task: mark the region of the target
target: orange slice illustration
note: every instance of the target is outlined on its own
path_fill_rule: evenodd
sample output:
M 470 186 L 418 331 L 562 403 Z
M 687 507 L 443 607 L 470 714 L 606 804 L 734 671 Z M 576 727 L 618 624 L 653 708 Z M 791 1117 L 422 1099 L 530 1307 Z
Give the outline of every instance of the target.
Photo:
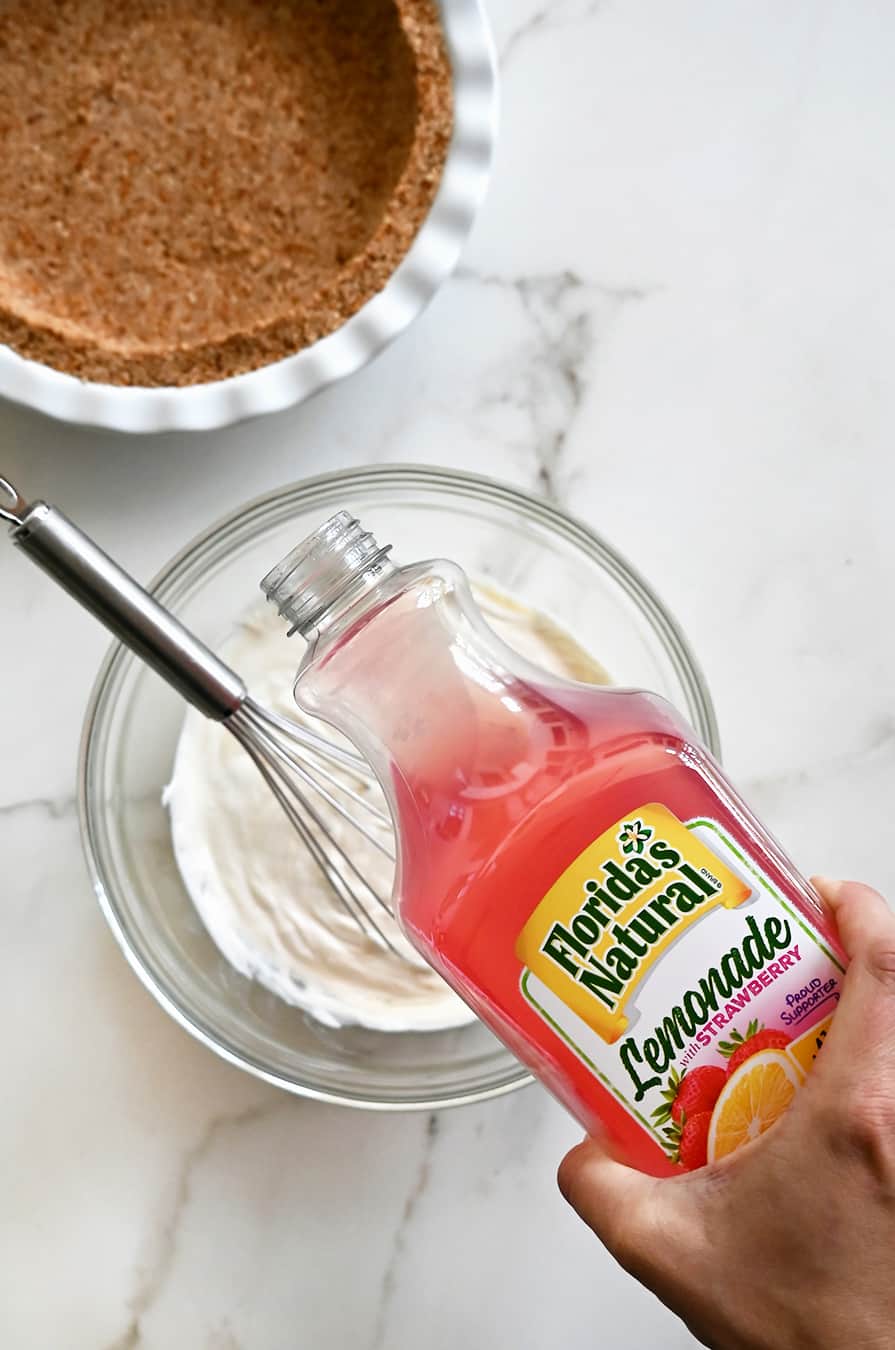
M 736 1070 L 724 1087 L 714 1108 L 708 1136 L 708 1160 L 712 1162 L 724 1157 L 763 1134 L 791 1105 L 802 1079 L 794 1060 L 783 1051 L 768 1049 L 750 1057 Z

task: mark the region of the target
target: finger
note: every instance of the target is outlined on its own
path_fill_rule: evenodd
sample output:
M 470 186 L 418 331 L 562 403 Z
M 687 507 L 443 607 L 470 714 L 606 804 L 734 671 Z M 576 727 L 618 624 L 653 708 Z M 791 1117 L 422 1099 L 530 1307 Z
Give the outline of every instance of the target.
M 878 1061 L 881 1052 L 895 1065 L 895 917 L 883 897 L 870 887 L 857 882 L 832 882 L 817 877 L 814 883 L 833 914 L 843 947 L 850 960 L 824 1059 L 855 1065 L 871 1057 Z
M 884 898 L 872 888 L 862 883 L 815 877 L 813 883 L 832 913 L 838 928 L 840 939 L 850 960 L 863 955 L 882 938 L 890 942 L 895 931 L 895 917 Z
M 652 1265 L 659 1236 L 657 1218 L 657 1192 L 660 1182 L 615 1160 L 603 1142 L 589 1137 L 568 1153 L 560 1165 L 557 1180 L 563 1196 L 623 1267 L 642 1278 Z

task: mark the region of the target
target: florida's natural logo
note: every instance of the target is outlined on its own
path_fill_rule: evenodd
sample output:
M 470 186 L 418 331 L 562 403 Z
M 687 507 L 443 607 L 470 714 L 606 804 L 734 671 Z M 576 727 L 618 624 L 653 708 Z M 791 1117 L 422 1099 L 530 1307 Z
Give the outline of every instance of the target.
M 630 1023 L 625 1010 L 635 989 L 657 958 L 703 914 L 720 904 L 728 908 L 740 904 L 752 891 L 664 806 L 648 805 L 606 830 L 562 875 L 526 923 L 515 948 L 520 959 L 609 1044 L 619 1039 Z

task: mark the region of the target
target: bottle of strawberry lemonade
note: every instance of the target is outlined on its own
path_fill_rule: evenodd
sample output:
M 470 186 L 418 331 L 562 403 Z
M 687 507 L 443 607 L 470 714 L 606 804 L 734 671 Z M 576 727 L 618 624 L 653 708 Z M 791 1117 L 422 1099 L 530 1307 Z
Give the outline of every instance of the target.
M 645 691 L 580 685 L 548 674 L 512 652 L 485 624 L 461 568 L 444 560 L 399 567 L 350 514 L 341 511 L 263 578 L 262 589 L 308 644 L 294 688 L 297 704 L 347 734 L 374 767 L 387 795 L 398 838 L 395 915 L 414 946 L 590 1132 L 608 1130 L 632 1163 L 659 1176 L 721 1158 L 763 1132 L 787 1108 L 820 1048 L 840 994 L 843 958 L 816 897 L 669 703 Z

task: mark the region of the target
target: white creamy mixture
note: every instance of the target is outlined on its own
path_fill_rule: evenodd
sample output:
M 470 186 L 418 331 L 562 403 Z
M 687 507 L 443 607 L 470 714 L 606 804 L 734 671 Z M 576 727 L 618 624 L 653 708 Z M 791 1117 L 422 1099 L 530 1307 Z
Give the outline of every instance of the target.
M 175 856 L 188 892 L 217 947 L 238 971 L 330 1026 L 355 1024 L 386 1031 L 428 1030 L 458 1026 L 473 1020 L 473 1013 L 417 955 L 385 913 L 376 916 L 403 957 L 394 955 L 359 930 L 319 871 L 248 756 L 229 732 L 189 709 L 178 746 L 172 782 L 166 792 Z M 305 721 L 291 694 L 302 645 L 287 639 L 283 621 L 263 602 L 246 616 L 220 648 L 220 656 L 241 674 L 256 701 L 293 720 Z M 475 596 L 492 627 L 517 651 L 552 672 L 595 683 L 608 683 L 606 672 L 564 631 L 544 616 L 478 585 Z M 314 803 L 360 870 L 386 899 L 391 894 L 392 865 L 324 804 Z

